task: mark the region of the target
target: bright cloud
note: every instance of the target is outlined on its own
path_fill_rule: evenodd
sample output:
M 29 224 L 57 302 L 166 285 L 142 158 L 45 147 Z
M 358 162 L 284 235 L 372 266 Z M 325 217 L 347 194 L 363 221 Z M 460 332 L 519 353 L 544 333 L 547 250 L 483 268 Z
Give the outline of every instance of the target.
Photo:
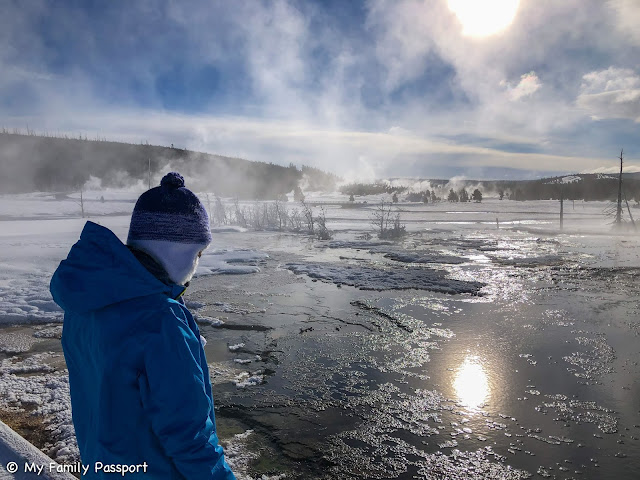
M 583 82 L 581 86 L 583 93 L 588 94 L 634 89 L 640 88 L 640 77 L 633 69 L 627 69 L 610 67 L 605 70 L 591 72 L 583 76 Z
M 640 123 L 640 75 L 633 70 L 610 67 L 606 70 L 590 72 L 583 77 L 584 81 L 581 87 L 581 92 L 577 99 L 577 104 L 589 112 L 594 119 L 618 118 L 634 120 Z
M 516 101 L 532 95 L 543 86 L 535 72 L 532 71 L 521 76 L 520 81 L 515 87 L 510 84 L 505 82 L 501 84 L 507 87 L 508 95 L 511 100 Z
M 581 173 L 590 173 L 595 174 L 599 173 L 602 174 L 619 175 L 619 166 L 613 167 L 600 167 L 595 169 L 587 170 Z M 640 165 L 628 164 L 630 165 L 624 165 L 623 169 L 623 173 L 640 173 Z
M 627 38 L 627 40 L 633 42 L 637 45 L 640 45 L 640 30 L 638 27 L 640 24 L 640 3 L 636 0 L 609 0 L 609 6 L 615 10 L 617 15 L 616 24 L 617 22 L 617 28 L 621 30 Z

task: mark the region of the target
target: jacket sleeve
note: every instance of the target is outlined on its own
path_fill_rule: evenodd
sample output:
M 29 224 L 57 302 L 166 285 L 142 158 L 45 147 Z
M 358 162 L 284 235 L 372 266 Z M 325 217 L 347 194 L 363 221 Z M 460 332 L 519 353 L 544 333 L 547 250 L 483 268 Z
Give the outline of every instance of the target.
M 172 460 L 178 471 L 187 479 L 234 480 L 234 475 L 224 459 L 223 449 L 218 443 L 213 417 L 213 401 L 207 394 L 209 379 L 204 377 L 201 361 L 205 357 L 200 341 L 189 327 L 180 308 L 176 306 L 169 311 L 162 312 L 156 320 L 159 324 L 159 331 L 152 334 L 144 346 L 144 364 L 147 386 L 141 389 L 143 406 L 150 418 L 153 431 L 158 437 L 166 453 Z

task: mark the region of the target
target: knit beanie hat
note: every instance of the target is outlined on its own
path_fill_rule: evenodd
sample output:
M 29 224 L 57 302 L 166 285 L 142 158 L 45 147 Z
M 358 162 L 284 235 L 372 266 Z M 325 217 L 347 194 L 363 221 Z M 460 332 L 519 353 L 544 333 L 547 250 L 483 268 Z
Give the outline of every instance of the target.
M 198 264 L 198 253 L 206 248 L 212 240 L 208 215 L 205 208 L 195 194 L 185 187 L 184 179 L 178 172 L 171 172 L 163 177 L 159 186 L 151 189 L 141 195 L 135 205 L 132 216 L 127 241 L 128 245 L 143 251 L 150 255 L 164 267 L 172 281 L 178 284 L 183 284 L 189 281 Z

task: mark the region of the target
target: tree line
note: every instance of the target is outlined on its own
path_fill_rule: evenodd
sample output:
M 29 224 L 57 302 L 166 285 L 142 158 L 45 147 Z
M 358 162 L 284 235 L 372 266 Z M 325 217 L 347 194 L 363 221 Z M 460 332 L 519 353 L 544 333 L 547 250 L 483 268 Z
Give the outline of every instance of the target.
M 32 131 L 27 134 L 0 131 L 0 191 L 4 193 L 21 193 L 33 191 L 65 191 L 78 190 L 92 177 L 99 178 L 103 187 L 123 188 L 140 181 L 146 184 L 150 173 L 156 186 L 163 169 L 170 167 L 190 177 L 189 188 L 198 191 L 215 191 L 218 195 L 246 199 L 276 199 L 291 191 L 303 181 L 311 191 L 315 188 L 333 190 L 340 178 L 315 168 L 303 166 L 300 170 L 293 164 L 285 166 L 193 151 L 172 147 L 107 141 L 103 139 L 71 138 L 35 135 Z
M 455 183 L 464 185 L 456 189 L 450 188 L 447 180 L 437 180 L 429 181 L 432 188 L 416 192 L 408 192 L 408 187 L 393 185 L 381 182 L 367 184 L 361 183 L 353 183 L 340 187 L 341 192 L 354 198 L 358 196 L 386 194 L 393 195 L 394 204 L 399 199 L 410 202 L 434 203 L 439 201 L 462 202 L 472 201 L 479 202 L 486 196 L 492 196 L 501 199 L 518 201 L 537 200 L 558 200 L 562 198 L 566 200 L 613 201 L 617 197 L 618 179 L 616 175 L 589 174 L 572 175 L 572 181 L 563 182 L 563 177 L 551 177 L 533 180 L 460 180 Z M 640 176 L 633 174 L 623 174 L 623 191 L 628 201 L 640 202 Z

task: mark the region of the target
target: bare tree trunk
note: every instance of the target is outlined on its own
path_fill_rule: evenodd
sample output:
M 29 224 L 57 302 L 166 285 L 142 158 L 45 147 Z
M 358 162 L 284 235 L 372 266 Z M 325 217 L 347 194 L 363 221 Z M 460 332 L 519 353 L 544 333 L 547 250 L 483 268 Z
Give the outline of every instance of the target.
M 562 185 L 561 184 L 560 191 L 560 230 L 564 229 L 563 228 L 563 208 L 564 194 Z
M 625 193 L 624 197 L 628 212 L 630 219 L 631 222 L 635 232 L 636 230 L 637 232 L 637 228 L 631 212 L 626 196 L 626 194 Z
M 623 150 L 621 150 L 620 158 L 620 165 L 619 184 L 618 193 L 617 206 L 615 223 L 619 227 L 621 226 L 622 218 L 622 184 L 623 162 Z
M 213 216 L 212 215 L 210 199 L 208 191 L 207 193 L 205 193 L 206 198 L 208 207 L 208 213 L 210 221 L 213 222 L 214 220 Z

